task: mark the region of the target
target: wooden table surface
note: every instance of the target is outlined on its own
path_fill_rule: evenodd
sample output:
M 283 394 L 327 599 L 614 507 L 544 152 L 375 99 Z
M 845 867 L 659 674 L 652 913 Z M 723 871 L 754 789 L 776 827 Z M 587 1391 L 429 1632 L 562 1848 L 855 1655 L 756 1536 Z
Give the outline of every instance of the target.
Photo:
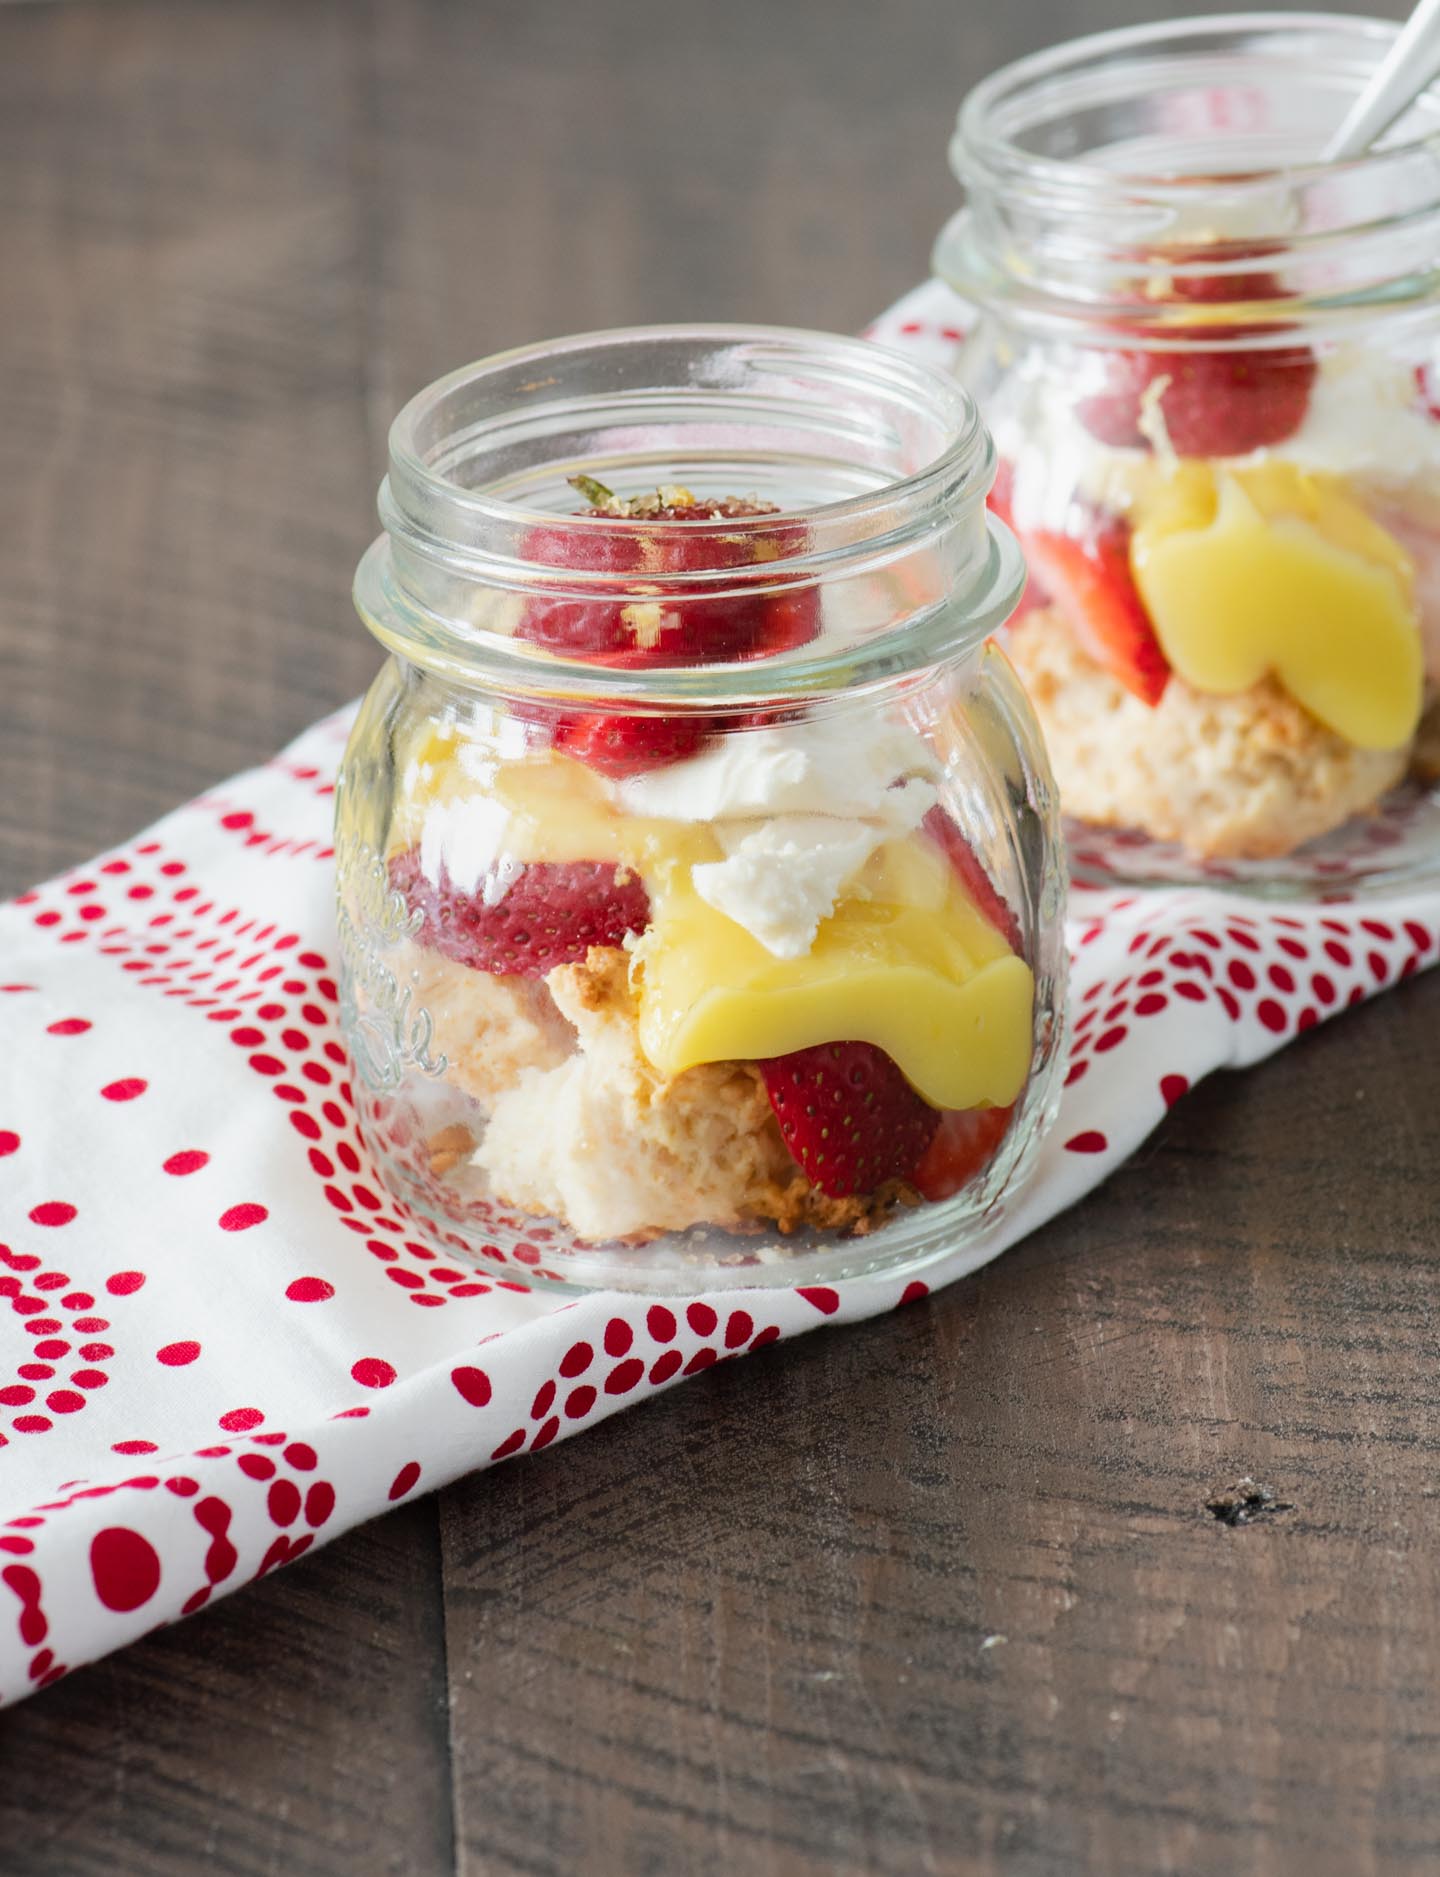
M 1104 1190 L 990 1268 L 917 1309 L 722 1368 L 575 1441 L 418 1502 L 0 1717 L 0 1872 L 39 1874 L 585 1872 L 1291 1873 L 1343 1877 L 1440 1869 L 1440 1250 L 1437 1246 L 1438 974 L 1317 1032 L 1255 1072 L 1206 1083 Z M 957 96 L 988 67 L 1057 35 L 1142 18 L 1148 0 L 891 0 L 463 4 L 461 0 L 82 0 L 0 7 L 0 884 L 12 891 L 121 837 L 362 688 L 378 658 L 348 609 L 350 569 L 371 533 L 386 419 L 412 390 L 456 363 L 534 336 L 641 319 L 748 318 L 852 329 L 925 270 L 930 238 L 955 201 L 943 150 Z M 1206 1504 L 1240 1475 L 1269 1483 L 1290 1510 L 1231 1529 Z

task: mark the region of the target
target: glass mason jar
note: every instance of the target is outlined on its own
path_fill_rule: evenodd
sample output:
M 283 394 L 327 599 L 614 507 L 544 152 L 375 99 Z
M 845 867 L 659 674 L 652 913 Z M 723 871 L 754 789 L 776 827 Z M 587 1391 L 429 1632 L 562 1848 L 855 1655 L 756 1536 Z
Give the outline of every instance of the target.
M 363 704 L 342 767 L 336 812 L 344 1019 L 366 1139 L 391 1193 L 452 1246 L 528 1280 L 665 1290 L 801 1282 L 923 1262 L 984 1237 L 1023 1180 L 1054 1106 L 1064 980 L 1058 823 L 1035 721 L 992 634 L 1012 609 L 1024 573 L 1012 539 L 985 511 L 995 453 L 970 399 L 949 379 L 860 341 L 768 330 L 687 328 L 599 333 L 512 352 L 458 372 L 421 393 L 396 419 L 379 507 L 386 531 L 360 562 L 355 591 L 360 616 L 392 654 Z
M 1440 90 L 1429 91 L 1379 153 L 1335 164 L 1317 157 L 1396 31 L 1389 23 L 1311 14 L 1263 14 L 1181 22 L 1085 38 L 1019 62 L 984 81 L 963 103 L 951 157 L 969 200 L 937 242 L 936 270 L 981 312 L 958 367 L 993 430 L 1001 462 L 992 503 L 1018 532 L 1032 573 L 1010 646 L 1045 733 L 1068 824 L 1073 876 L 1086 882 L 1207 881 L 1276 895 L 1384 888 L 1434 871 L 1440 845 Z

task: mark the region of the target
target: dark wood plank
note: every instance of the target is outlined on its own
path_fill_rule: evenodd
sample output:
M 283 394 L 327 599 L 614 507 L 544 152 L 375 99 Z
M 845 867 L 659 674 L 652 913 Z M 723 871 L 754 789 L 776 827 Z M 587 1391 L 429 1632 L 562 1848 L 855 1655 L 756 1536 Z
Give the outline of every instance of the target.
M 137 4 L 7 8 L 0 18 L 0 370 L 4 684 L 0 704 L 0 890 L 14 890 L 127 834 L 213 780 L 258 759 L 365 683 L 378 661 L 347 603 L 352 566 L 371 533 L 382 442 L 367 427 L 369 232 L 360 180 L 370 161 L 364 20 L 340 0 L 231 6 L 223 0 L 138 0 Z
M 425 1501 L 393 1513 L 281 1573 L 62 1681 L 39 1699 L 0 1714 L 0 1866 L 11 1877 L 178 1877 L 272 1877 L 278 1872 L 316 1877 L 430 1877 L 453 1868 L 444 1639 L 435 1502 Z
M 919 1308 L 724 1368 L 585 1439 L 447 1494 L 444 1527 L 462 1869 L 550 1873 L 583 1867 L 622 1871 L 1050 1873 L 1310 1873 L 1315 1877 L 1432 1871 L 1440 1864 L 1440 1581 L 1437 1206 L 1433 1168 L 1440 982 L 1431 979 L 1313 1036 L 1265 1068 L 1208 1083 L 1102 1193 L 989 1269 Z M 1247 1474 L 1292 1508 L 1232 1530 L 1206 1504 Z

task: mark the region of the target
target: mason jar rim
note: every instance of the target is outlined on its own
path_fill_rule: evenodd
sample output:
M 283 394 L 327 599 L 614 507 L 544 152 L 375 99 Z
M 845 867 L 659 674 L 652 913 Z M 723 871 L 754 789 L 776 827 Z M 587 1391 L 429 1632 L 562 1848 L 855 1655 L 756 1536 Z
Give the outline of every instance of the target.
M 948 405 L 954 414 L 952 441 L 932 462 L 874 492 L 840 501 L 728 522 L 726 528 L 773 527 L 777 519 L 829 517 L 862 510 L 878 499 L 918 492 L 943 479 L 948 470 L 968 465 L 983 447 L 986 435 L 976 405 L 954 379 L 887 346 L 868 340 L 807 329 L 737 323 L 682 323 L 598 329 L 510 348 L 460 367 L 436 380 L 409 399 L 392 422 L 388 435 L 390 471 L 386 479 L 394 494 L 423 489 L 452 507 L 456 516 L 488 517 L 505 524 L 576 531 L 577 537 L 619 526 L 643 530 L 644 521 L 626 523 L 607 518 L 558 515 L 461 485 L 432 467 L 415 439 L 422 424 L 447 397 L 530 362 L 543 366 L 561 355 L 612 345 L 642 344 L 678 338 L 703 343 L 751 342 L 789 351 L 798 359 L 809 353 L 851 363 L 877 382 L 887 377 L 897 389 L 905 385 L 924 401 Z
M 526 554 L 533 530 L 583 543 L 601 532 L 644 533 L 654 522 L 555 513 L 482 483 L 468 487 L 455 473 L 530 426 L 584 424 L 600 413 L 644 411 L 646 401 L 709 399 L 720 412 L 727 396 L 755 414 L 787 410 L 782 400 L 728 393 L 723 383 L 635 393 L 600 378 L 592 394 L 545 399 L 543 393 L 591 353 L 602 367 L 665 345 L 715 357 L 722 373 L 728 349 L 808 373 L 815 383 L 870 390 L 935 430 L 939 446 L 923 461 L 856 494 L 723 521 L 724 534 L 772 531 L 787 522 L 806 525 L 803 551 L 770 561 L 637 573 L 635 598 L 656 599 L 672 591 L 712 600 L 734 593 L 783 592 L 876 565 L 982 508 L 994 475 L 995 451 L 974 402 L 953 378 L 872 341 L 781 327 L 694 324 L 609 329 L 511 349 L 445 375 L 409 400 L 390 427 L 390 469 L 379 490 L 384 533 L 362 559 L 354 584 L 357 607 L 372 632 L 400 656 L 468 682 L 484 681 L 512 691 L 649 698 L 785 697 L 850 687 L 927 664 L 977 643 L 1008 614 L 1023 579 L 1017 549 L 989 518 L 975 523 L 976 551 L 965 596 L 967 627 L 957 642 L 954 623 L 910 619 L 867 640 L 827 643 L 746 664 L 613 669 L 554 652 L 451 616 L 433 595 L 447 583 L 555 597 L 624 596 L 625 576 Z M 830 404 L 812 397 L 809 420 L 845 434 L 843 399 Z M 523 407 L 485 402 L 496 386 L 524 394 Z M 861 454 L 846 460 L 855 475 L 878 473 Z M 714 519 L 665 527 L 717 533 Z
M 1008 137 L 995 134 L 986 123 L 1007 95 L 1019 95 L 1070 72 L 1073 81 L 1079 69 L 1094 60 L 1246 32 L 1254 34 L 1308 32 L 1373 40 L 1378 59 L 1398 34 L 1398 24 L 1369 16 L 1318 11 L 1270 11 L 1188 16 L 1111 29 L 1070 39 L 1015 60 L 987 75 L 962 99 L 950 148 L 951 168 L 961 182 L 969 181 L 969 159 L 979 168 L 990 162 L 997 178 L 1013 183 L 1025 177 L 1093 187 L 1111 182 L 1127 191 L 1152 190 L 1161 201 L 1184 196 L 1218 181 L 1237 188 L 1270 186 L 1280 179 L 1295 185 L 1340 170 L 1373 166 L 1433 143 L 1440 130 L 1334 162 L 1320 158 L 1240 175 L 1160 177 L 1141 171 L 1100 169 L 1081 160 L 1044 157 L 1020 150 Z M 1418 95 L 1417 104 L 1432 94 L 1440 101 L 1439 78 Z
M 1349 14 L 1253 12 L 1193 17 L 1084 36 L 1014 62 L 983 79 L 962 101 L 950 147 L 951 166 L 969 196 L 935 243 L 935 270 L 955 287 L 1032 329 L 1064 330 L 1086 320 L 1098 329 L 1087 342 L 1163 348 L 1176 328 L 1182 343 L 1246 350 L 1291 344 L 1294 325 L 1303 319 L 1337 332 L 1384 310 L 1397 317 L 1434 306 L 1440 295 L 1440 80 L 1415 101 L 1420 131 L 1352 158 L 1328 162 L 1305 147 L 1334 127 L 1398 32 L 1394 23 Z M 1284 278 L 1275 292 L 1208 305 L 1201 321 L 1180 295 L 1152 291 L 1158 273 L 1174 280 L 1253 277 L 1259 266 Z M 1123 131 L 1127 109 L 1134 120 L 1132 136 L 1108 143 L 1099 130 L 1108 111 Z M 1279 116 L 1243 121 L 1247 97 L 1275 100 Z M 1224 106 L 1213 124 L 1184 120 L 1213 93 Z M 1027 148 L 1046 131 L 1060 148 Z M 1308 47 L 1315 57 L 1297 67 L 1296 47 Z

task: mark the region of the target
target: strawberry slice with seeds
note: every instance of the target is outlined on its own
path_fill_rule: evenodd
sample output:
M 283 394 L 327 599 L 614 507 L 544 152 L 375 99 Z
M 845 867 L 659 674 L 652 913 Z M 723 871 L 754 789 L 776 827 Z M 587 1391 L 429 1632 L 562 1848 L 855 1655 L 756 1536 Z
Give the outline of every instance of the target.
M 1012 1106 L 944 1111 L 928 1148 L 909 1178 L 927 1201 L 936 1202 L 950 1198 L 963 1189 L 991 1160 L 1007 1130 L 1014 1111 Z
M 649 898 L 635 874 L 608 862 L 536 862 L 527 864 L 494 904 L 487 904 L 483 891 L 465 892 L 455 887 L 442 863 L 438 880 L 429 880 L 422 870 L 419 850 L 413 847 L 391 856 L 389 878 L 411 909 L 423 915 L 416 941 L 459 963 L 493 975 L 541 977 L 559 965 L 582 962 L 591 946 L 619 947 L 629 933 L 641 934 L 649 923 Z
M 1124 351 L 1106 355 L 1101 389 L 1080 401 L 1075 409 L 1083 425 L 1096 440 L 1117 447 L 1150 449 L 1150 442 L 1140 427 L 1148 392 L 1164 380 L 1154 399 L 1172 448 L 1181 457 L 1238 456 L 1283 442 L 1297 431 L 1304 418 L 1318 367 L 1310 348 L 1293 346 L 1222 351 Z
M 653 665 L 742 661 L 803 642 L 818 630 L 818 601 L 808 593 L 809 607 L 797 606 L 795 595 L 734 594 L 712 598 L 701 592 L 680 596 L 650 580 L 654 598 L 646 597 L 647 577 L 709 572 L 775 560 L 802 550 L 804 537 L 793 525 L 772 531 L 725 526 L 779 512 L 774 505 L 749 498 L 698 499 L 682 488 L 664 487 L 646 496 L 623 500 L 588 476 L 571 479 L 588 504 L 578 515 L 627 524 L 613 529 L 566 530 L 555 526 L 533 530 L 525 544 L 525 558 L 540 564 L 615 576 L 616 596 L 575 599 L 535 595 L 526 608 L 515 635 L 563 655 L 589 657 L 632 652 Z
M 996 886 L 956 821 L 938 803 L 923 816 L 921 826 L 945 853 L 966 895 L 974 906 L 1003 937 L 1013 953 L 1023 955 L 1023 937 L 1017 917 Z
M 1084 650 L 1145 704 L 1153 706 L 1161 700 L 1171 672 L 1152 623 L 1133 581 L 1129 556 L 1131 530 L 1123 518 L 1088 515 L 1081 532 L 1068 534 L 1036 530 L 1025 537 L 1026 552 Z
M 758 1063 L 784 1142 L 811 1182 L 832 1198 L 871 1193 L 891 1179 L 908 1179 L 931 1143 L 940 1115 L 915 1092 L 891 1057 L 872 1043 L 849 1041 L 817 1045 Z
M 643 564 L 643 542 L 631 531 L 599 529 L 581 530 L 554 526 L 532 529 L 522 547 L 525 560 L 562 571 L 603 574 L 612 578 L 617 590 L 615 597 L 563 598 L 545 594 L 530 597 L 515 635 L 562 656 L 583 657 L 621 651 L 634 642 L 626 627 L 624 593 L 633 585 Z
M 676 595 L 646 577 L 701 572 L 773 561 L 804 551 L 805 535 L 795 524 L 769 531 L 734 526 L 779 511 L 771 504 L 748 498 L 698 499 L 682 488 L 663 487 L 649 495 L 623 501 L 590 477 L 571 479 L 590 505 L 580 513 L 591 519 L 638 524 L 610 530 L 537 529 L 526 540 L 526 557 L 561 568 L 582 568 L 615 576 L 615 598 L 571 599 L 536 596 L 528 604 L 516 635 L 560 654 L 599 663 L 639 666 L 741 661 L 800 648 L 819 635 L 819 589 L 808 587 L 776 594 Z M 700 748 L 713 727 L 702 718 L 588 713 L 553 719 L 553 744 L 610 778 L 624 778 L 683 759 Z
M 710 720 L 699 717 L 585 714 L 564 719 L 556 729 L 553 745 L 609 779 L 624 779 L 687 758 L 701 749 L 710 732 Z

